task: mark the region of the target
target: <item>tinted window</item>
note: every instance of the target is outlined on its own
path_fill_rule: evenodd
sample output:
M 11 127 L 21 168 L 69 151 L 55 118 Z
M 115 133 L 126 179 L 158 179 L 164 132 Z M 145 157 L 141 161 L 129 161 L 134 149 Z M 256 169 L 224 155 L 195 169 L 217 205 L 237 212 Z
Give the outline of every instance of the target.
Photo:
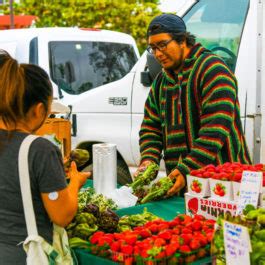
M 187 26 L 187 30 L 196 36 L 198 42 L 202 43 L 206 48 L 210 49 L 222 57 L 229 67 L 234 71 L 243 28 L 249 5 L 249 0 L 200 0 L 183 18 Z
M 127 44 L 100 42 L 50 42 L 49 46 L 51 77 L 53 81 L 65 91 L 70 94 L 79 94 L 94 88 L 117 80 L 125 76 L 131 69 L 137 61 L 137 57 L 132 46 Z
M 30 45 L 29 50 L 30 48 L 29 55 L 29 63 L 38 65 L 38 38 L 36 37 L 34 38 L 30 41 Z

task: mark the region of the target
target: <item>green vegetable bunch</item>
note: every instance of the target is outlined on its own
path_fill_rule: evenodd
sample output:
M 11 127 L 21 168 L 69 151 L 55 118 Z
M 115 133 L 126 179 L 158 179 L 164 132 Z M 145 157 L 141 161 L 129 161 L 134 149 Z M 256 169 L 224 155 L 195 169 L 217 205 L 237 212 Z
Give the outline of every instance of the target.
M 147 211 L 147 209 L 145 206 L 143 213 L 139 214 L 131 215 L 125 215 L 120 218 L 117 229 L 118 232 L 121 232 L 129 230 L 133 230 L 134 227 L 141 226 L 145 225 L 147 222 L 158 219 L 162 219 L 161 218 Z
M 108 208 L 112 210 L 116 210 L 118 207 L 116 203 L 111 199 L 107 198 L 102 194 L 96 194 L 94 189 L 92 188 L 85 188 L 87 189 L 82 189 L 78 194 L 78 212 L 82 212 L 83 211 L 87 204 L 93 204 L 99 207 L 99 211 L 103 211 L 107 209 Z
M 154 163 L 150 163 L 145 170 L 145 171 L 139 173 L 139 174 L 134 181 L 130 184 L 129 185 L 133 190 L 134 193 L 136 193 L 138 189 L 145 185 L 149 185 L 153 179 L 154 180 L 156 178 L 158 170 L 159 170 L 159 166 L 158 165 Z
M 97 220 L 92 214 L 88 213 L 80 213 L 76 215 L 72 223 L 69 224 L 66 228 L 68 235 L 69 238 L 71 238 L 75 237 L 80 238 L 84 240 L 88 240 L 89 236 L 93 233 L 98 230 L 97 221 Z
M 141 201 L 141 203 L 146 203 L 150 201 L 156 200 L 162 198 L 173 185 L 173 184 L 172 180 L 168 177 L 162 177 L 164 178 L 160 178 L 157 182 L 153 183 L 147 194 Z

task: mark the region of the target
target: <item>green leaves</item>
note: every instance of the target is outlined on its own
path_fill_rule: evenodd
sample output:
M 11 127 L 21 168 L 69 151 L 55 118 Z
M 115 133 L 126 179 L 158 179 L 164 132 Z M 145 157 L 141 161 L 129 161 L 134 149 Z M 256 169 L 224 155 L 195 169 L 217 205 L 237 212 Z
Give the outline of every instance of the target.
M 115 0 L 84 0 L 80 1 L 76 0 L 62 0 L 58 1 L 48 0 L 21 0 L 19 4 L 14 4 L 14 12 L 16 15 L 21 14 L 33 15 L 37 16 L 36 27 L 51 27 L 60 26 L 67 27 L 94 28 L 99 28 L 123 32 L 132 35 L 136 40 L 140 52 L 143 52 L 146 47 L 146 29 L 151 19 L 162 12 L 157 7 L 159 0 L 149 0 L 145 1 L 141 0 L 129 0 L 125 1 Z M 6 14 L 9 14 L 9 4 L 1 6 L 0 10 Z

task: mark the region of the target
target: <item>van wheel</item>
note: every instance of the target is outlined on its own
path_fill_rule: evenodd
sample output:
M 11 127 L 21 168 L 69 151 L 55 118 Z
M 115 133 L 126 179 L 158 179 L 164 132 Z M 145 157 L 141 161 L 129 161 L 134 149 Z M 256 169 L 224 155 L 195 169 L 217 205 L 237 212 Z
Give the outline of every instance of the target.
M 132 178 L 129 171 L 127 166 L 124 161 L 120 160 L 117 160 L 117 183 L 122 186 L 123 185 L 127 184 L 132 182 Z M 85 172 L 89 171 L 92 172 L 93 170 L 93 164 L 91 164 L 89 165 L 83 169 L 81 170 Z M 92 180 L 93 178 L 93 173 L 92 175 Z

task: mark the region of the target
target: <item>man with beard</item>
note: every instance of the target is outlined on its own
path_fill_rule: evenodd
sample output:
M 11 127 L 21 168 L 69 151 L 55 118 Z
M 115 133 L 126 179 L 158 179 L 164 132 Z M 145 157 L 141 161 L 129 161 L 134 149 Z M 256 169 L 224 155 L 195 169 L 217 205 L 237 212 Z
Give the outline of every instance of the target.
M 184 191 L 186 184 L 186 177 L 191 170 L 200 168 L 208 164 L 216 165 L 236 161 L 247 164 L 251 162 L 242 129 L 237 92 L 237 82 L 235 77 L 222 59 L 207 50 L 199 43 L 195 43 L 195 36 L 186 31 L 186 25 L 180 17 L 172 14 L 163 14 L 152 19 L 147 31 L 148 45 L 147 51 L 153 54 L 162 67 L 162 71 L 158 75 L 152 85 L 145 104 L 144 117 L 140 131 L 140 142 L 141 162 L 136 175 L 143 170 L 152 162 L 159 164 L 162 156 L 165 162 L 167 174 L 174 182 L 174 186 L 169 190 L 167 195 L 170 196 L 180 191 Z

